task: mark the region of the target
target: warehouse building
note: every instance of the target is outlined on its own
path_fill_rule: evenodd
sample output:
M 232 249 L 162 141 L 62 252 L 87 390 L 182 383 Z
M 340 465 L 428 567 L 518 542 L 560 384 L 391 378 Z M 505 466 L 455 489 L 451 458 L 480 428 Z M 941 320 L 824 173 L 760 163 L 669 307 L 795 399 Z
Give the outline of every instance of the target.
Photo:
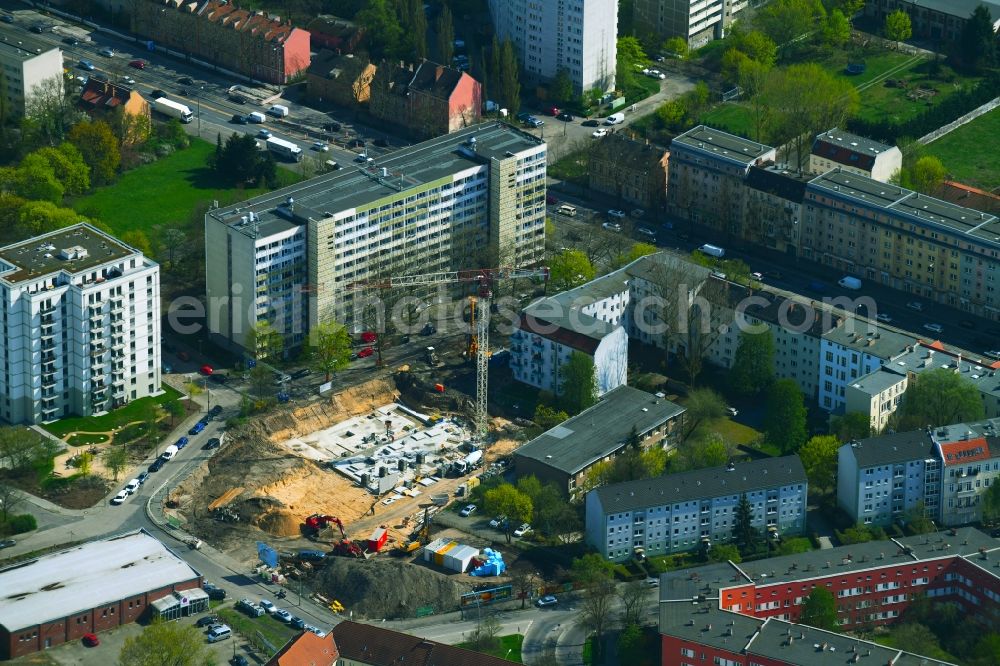
M 11 565 L 0 572 L 0 658 L 11 659 L 80 639 L 85 633 L 96 633 L 155 615 L 153 603 L 181 592 L 177 606 L 184 605 L 183 616 L 207 609 L 207 597 L 201 589 L 203 576 L 146 531 L 139 530 L 84 544 L 56 553 Z

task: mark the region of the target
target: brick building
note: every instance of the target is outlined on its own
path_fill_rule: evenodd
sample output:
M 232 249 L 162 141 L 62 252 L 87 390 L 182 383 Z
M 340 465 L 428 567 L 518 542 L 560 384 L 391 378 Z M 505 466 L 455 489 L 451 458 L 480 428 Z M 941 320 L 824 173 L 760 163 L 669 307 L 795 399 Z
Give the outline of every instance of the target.
M 306 26 L 311 38 L 311 46 L 314 50 L 327 49 L 346 54 L 355 53 L 364 36 L 364 28 L 357 26 L 354 22 L 330 15 L 319 15 L 312 19 Z
M 80 94 L 80 103 L 92 116 L 108 121 L 110 116 L 120 108 L 125 115 L 144 121 L 130 123 L 127 143 L 132 144 L 139 143 L 148 139 L 151 117 L 151 110 L 149 104 L 138 91 L 107 81 L 102 81 L 92 77 L 87 80 Z
M 815 586 L 829 590 L 836 600 L 839 625 L 847 630 L 871 624 L 893 624 L 917 595 L 954 603 L 969 621 L 995 627 L 1000 617 L 1000 581 L 995 564 L 1000 551 L 996 540 L 971 527 L 924 535 L 864 543 L 743 563 L 721 563 L 669 573 L 661 576 L 660 601 L 661 664 L 673 666 L 712 663 L 730 666 L 805 666 L 853 663 L 866 656 L 871 663 L 910 664 L 938 664 L 942 662 L 796 623 L 806 598 Z
M 331 102 L 343 106 L 351 106 L 368 102 L 371 94 L 371 84 L 376 72 L 375 66 L 364 56 L 349 54 L 342 55 L 329 50 L 323 50 L 318 53 L 311 63 L 307 71 L 307 96 L 314 102 Z
M 0 571 L 0 658 L 11 659 L 79 639 L 86 633 L 96 633 L 151 616 L 153 602 L 175 592 L 199 589 L 202 582 L 201 575 L 146 531 L 141 529 L 12 565 Z M 201 593 L 204 603 L 207 609 L 207 596 Z
M 589 159 L 589 183 L 590 189 L 616 197 L 620 202 L 632 204 L 657 213 L 665 206 L 667 183 L 667 167 L 669 159 L 669 152 L 652 144 L 629 138 L 622 133 L 615 133 L 592 143 Z
M 482 106 L 482 86 L 479 82 L 464 72 L 425 60 L 414 70 L 402 66 L 382 65 L 376 73 L 371 86 L 370 111 L 375 118 L 403 127 L 418 137 L 429 138 L 457 131 L 479 122 Z
M 282 84 L 310 66 L 310 32 L 262 12 L 244 10 L 225 0 L 198 0 L 191 2 L 180 0 L 136 0 L 131 11 L 131 31 L 170 48 L 260 81 Z

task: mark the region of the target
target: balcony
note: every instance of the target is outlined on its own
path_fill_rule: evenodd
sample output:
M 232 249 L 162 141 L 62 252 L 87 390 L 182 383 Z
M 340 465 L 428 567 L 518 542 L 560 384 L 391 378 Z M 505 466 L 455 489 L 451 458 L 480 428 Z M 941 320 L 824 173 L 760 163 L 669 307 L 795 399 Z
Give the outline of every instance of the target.
M 57 385 L 57 381 L 54 375 L 50 375 L 42 377 L 41 386 L 44 389 L 52 388 Z

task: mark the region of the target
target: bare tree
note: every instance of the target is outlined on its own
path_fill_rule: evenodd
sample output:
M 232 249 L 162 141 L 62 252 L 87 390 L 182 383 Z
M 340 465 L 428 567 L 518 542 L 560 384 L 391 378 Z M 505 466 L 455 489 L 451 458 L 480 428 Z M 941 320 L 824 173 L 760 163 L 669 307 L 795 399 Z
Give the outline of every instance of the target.
M 631 624 L 640 624 L 643 607 L 646 597 L 646 588 L 644 582 L 640 581 L 636 581 L 622 585 L 618 591 L 618 596 L 620 601 L 622 626 L 628 626 Z
M 24 495 L 13 486 L 6 483 L 0 483 L 0 515 L 2 515 L 2 522 L 7 522 L 10 515 L 14 513 L 20 505 L 26 501 Z
M 578 618 L 579 623 L 596 634 L 598 646 L 600 645 L 603 636 L 611 621 L 615 596 L 615 586 L 612 578 L 608 577 L 596 581 L 588 587 L 583 597 Z
M 522 603 L 521 609 L 524 609 L 528 599 L 537 588 L 540 582 L 535 574 L 521 569 L 511 572 L 511 582 L 514 593 L 521 599 Z

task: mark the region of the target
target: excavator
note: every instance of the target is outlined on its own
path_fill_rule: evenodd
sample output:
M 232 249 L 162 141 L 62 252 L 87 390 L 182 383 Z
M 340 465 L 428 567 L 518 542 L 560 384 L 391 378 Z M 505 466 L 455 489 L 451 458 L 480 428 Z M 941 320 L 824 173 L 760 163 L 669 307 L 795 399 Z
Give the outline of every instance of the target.
M 411 540 L 405 543 L 401 543 L 394 549 L 392 554 L 399 556 L 405 556 L 412 553 L 428 542 L 430 527 L 432 520 L 429 512 L 430 506 L 426 505 L 422 525 L 418 531 L 411 535 Z
M 364 551 L 358 543 L 348 538 L 344 525 L 338 517 L 322 514 L 314 514 L 306 518 L 303 529 L 309 539 L 318 540 L 320 533 L 332 524 L 338 526 L 340 533 L 340 540 L 334 542 L 331 552 L 336 555 L 361 558 L 365 556 Z

